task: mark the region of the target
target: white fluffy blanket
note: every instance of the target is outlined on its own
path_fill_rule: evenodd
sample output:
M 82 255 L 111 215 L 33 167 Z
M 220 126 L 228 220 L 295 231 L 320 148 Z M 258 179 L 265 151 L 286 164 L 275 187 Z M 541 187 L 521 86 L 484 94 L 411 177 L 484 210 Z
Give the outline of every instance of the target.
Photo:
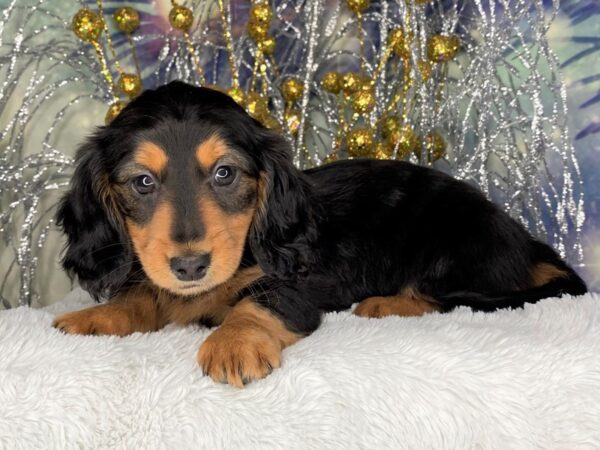
M 358 319 L 347 312 L 327 315 L 320 330 L 285 351 L 282 367 L 267 378 L 239 390 L 204 378 L 195 361 L 197 348 L 210 331 L 199 327 L 169 327 L 157 333 L 133 335 L 125 338 L 67 336 L 49 327 L 54 313 L 85 306 L 91 301 L 77 290 L 51 312 L 21 308 L 0 313 L 0 449 L 36 448 L 53 449 L 81 448 L 176 449 L 194 448 L 419 449 L 561 449 L 600 448 L 600 296 L 591 294 L 580 298 L 550 299 L 521 310 L 484 314 L 462 309 L 446 315 L 435 314 L 419 318 Z

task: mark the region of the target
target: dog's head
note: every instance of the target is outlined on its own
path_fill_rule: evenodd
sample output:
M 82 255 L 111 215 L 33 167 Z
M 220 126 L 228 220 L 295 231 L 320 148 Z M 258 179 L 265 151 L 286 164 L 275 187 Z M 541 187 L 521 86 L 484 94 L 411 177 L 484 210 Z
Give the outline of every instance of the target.
M 145 277 L 157 286 L 178 295 L 194 295 L 208 290 L 230 278 L 238 268 L 246 245 L 250 247 L 264 271 L 282 276 L 301 271 L 308 260 L 303 256 L 311 236 L 311 212 L 308 189 L 301 173 L 292 166 L 290 147 L 283 138 L 260 125 L 228 96 L 215 90 L 174 82 L 153 91 L 147 91 L 128 105 L 110 125 L 101 128 L 80 148 L 71 187 L 59 206 L 58 221 L 68 238 L 63 265 L 70 273 L 77 275 L 83 287 L 96 297 L 110 297 L 127 284 Z

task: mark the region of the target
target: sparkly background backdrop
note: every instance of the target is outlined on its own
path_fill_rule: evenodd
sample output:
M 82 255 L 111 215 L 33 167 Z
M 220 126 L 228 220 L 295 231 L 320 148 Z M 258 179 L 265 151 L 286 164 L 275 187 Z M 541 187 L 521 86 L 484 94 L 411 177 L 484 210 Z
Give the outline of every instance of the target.
M 565 0 L 561 3 L 539 0 L 473 1 L 417 1 L 413 3 L 371 1 L 361 18 L 365 37 L 361 51 L 357 16 L 338 0 L 276 1 L 270 32 L 277 44 L 272 58 L 264 58 L 256 76 L 257 45 L 246 33 L 250 2 L 235 0 L 221 4 L 230 5 L 234 58 L 242 86 L 247 88 L 256 77 L 254 112 L 264 122 L 279 123 L 294 146 L 298 166 L 317 165 L 339 145 L 353 143 L 352 130 L 361 129 L 386 146 L 359 146 L 354 150 L 374 156 L 400 158 L 427 165 L 434 159 L 426 137 L 436 133 L 443 138 L 442 157 L 432 165 L 477 184 L 534 232 L 560 249 L 597 291 L 600 287 L 600 2 L 596 0 Z M 43 305 L 58 300 L 72 287 L 58 266 L 62 241 L 51 220 L 55 199 L 68 183 L 75 147 L 93 127 L 102 124 L 111 97 L 92 46 L 77 39 L 70 29 L 72 16 L 84 5 L 97 10 L 96 2 L 0 0 L 0 237 L 0 299 L 4 308 L 21 304 Z M 199 82 L 197 68 L 180 31 L 173 30 L 168 20 L 171 2 L 161 1 L 103 2 L 107 16 L 124 3 L 140 10 L 141 27 L 133 35 L 146 88 L 177 78 Z M 190 43 L 197 53 L 207 82 L 231 87 L 231 70 L 217 1 L 189 1 L 196 20 L 190 30 Z M 349 109 L 356 96 L 334 95 L 320 83 L 329 72 L 361 71 L 364 78 L 372 80 L 374 104 L 361 114 L 339 113 L 342 105 Z M 437 34 L 460 37 L 460 52 L 447 64 L 432 63 L 430 74 L 418 64 L 428 59 L 427 41 Z M 412 40 L 405 55 L 387 60 L 386 51 L 390 30 L 401 29 Z M 395 97 L 399 100 L 392 110 L 414 135 L 386 133 L 380 125 Z M 113 34 L 114 50 L 124 69 L 135 71 L 126 35 Z M 281 88 L 289 78 L 300 84 L 299 97 L 290 103 Z M 114 75 L 114 57 L 104 48 Z M 272 101 L 259 111 L 261 96 Z M 298 111 L 299 125 L 288 121 Z M 410 146 L 419 146 L 420 152 L 411 152 Z M 333 156 L 345 157 L 343 149 Z

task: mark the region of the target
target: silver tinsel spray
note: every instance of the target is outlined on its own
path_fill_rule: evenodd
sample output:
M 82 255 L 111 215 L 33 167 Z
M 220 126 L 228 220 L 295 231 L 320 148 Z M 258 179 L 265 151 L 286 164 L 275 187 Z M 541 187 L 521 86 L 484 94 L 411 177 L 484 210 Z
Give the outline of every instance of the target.
M 357 1 L 271 1 L 273 16 L 269 32 L 277 44 L 276 51 L 266 59 L 246 31 L 249 2 L 197 1 L 186 4 L 197 18 L 189 30 L 189 43 L 160 16 L 162 2 L 135 2 L 143 15 L 140 31 L 131 36 L 138 53 L 144 87 L 151 88 L 174 79 L 202 84 L 189 47 L 197 54 L 206 83 L 229 88 L 233 80 L 231 64 L 235 64 L 241 86 L 247 92 L 258 76 L 269 113 L 293 144 L 295 163 L 302 168 L 318 165 L 330 157 L 345 157 L 351 132 L 358 127 L 373 139 L 373 148 L 385 140 L 380 121 L 392 112 L 401 117 L 414 151 L 404 152 L 400 138 L 384 157 L 410 160 L 419 164 L 429 164 L 475 184 L 538 237 L 550 243 L 573 263 L 581 260 L 580 232 L 584 219 L 580 175 L 566 127 L 566 96 L 556 60 L 546 41 L 546 32 L 558 8 L 557 0 L 546 10 L 542 0 L 507 0 Z M 53 222 L 56 200 L 68 184 L 73 164 L 74 143 L 65 130 L 101 126 L 101 115 L 113 98 L 91 46 L 79 41 L 71 31 L 71 18 L 80 7 L 96 8 L 97 2 L 12 0 L 0 14 L 0 237 L 0 299 L 4 307 L 41 303 L 41 297 L 57 298 L 39 281 L 60 273 L 58 245 L 49 245 L 49 234 L 59 237 Z M 330 73 L 356 72 L 371 82 L 373 102 L 367 93 L 364 111 L 359 115 L 321 82 Z M 434 35 L 458 40 L 461 49 L 452 60 L 441 65 L 432 60 L 430 44 Z M 133 68 L 134 60 L 127 42 L 107 21 L 120 64 Z M 400 29 L 407 43 L 402 62 L 390 60 L 389 34 Z M 280 86 L 289 78 L 300 82 L 293 111 Z M 431 158 L 432 135 L 441 143 L 443 155 Z M 122 3 L 105 1 L 105 15 Z M 290 126 L 290 113 L 295 111 L 299 123 Z M 111 68 L 115 56 L 106 52 Z M 389 104 L 401 92 L 397 104 Z

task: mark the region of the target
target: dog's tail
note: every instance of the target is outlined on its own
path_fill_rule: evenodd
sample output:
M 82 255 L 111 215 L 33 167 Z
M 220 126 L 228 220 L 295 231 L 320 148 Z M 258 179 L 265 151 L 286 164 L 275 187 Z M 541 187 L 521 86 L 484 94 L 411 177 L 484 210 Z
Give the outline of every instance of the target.
M 565 263 L 552 251 L 552 258 L 546 253 L 546 258 L 542 262 L 546 264 L 550 264 L 559 270 L 560 275 L 541 285 L 524 290 L 490 295 L 472 292 L 454 292 L 436 298 L 444 312 L 459 306 L 466 306 L 478 311 L 490 312 L 498 309 L 523 307 L 527 303 L 534 303 L 545 298 L 562 296 L 563 294 L 578 295 L 584 294 L 588 291 L 585 283 L 574 270 Z

